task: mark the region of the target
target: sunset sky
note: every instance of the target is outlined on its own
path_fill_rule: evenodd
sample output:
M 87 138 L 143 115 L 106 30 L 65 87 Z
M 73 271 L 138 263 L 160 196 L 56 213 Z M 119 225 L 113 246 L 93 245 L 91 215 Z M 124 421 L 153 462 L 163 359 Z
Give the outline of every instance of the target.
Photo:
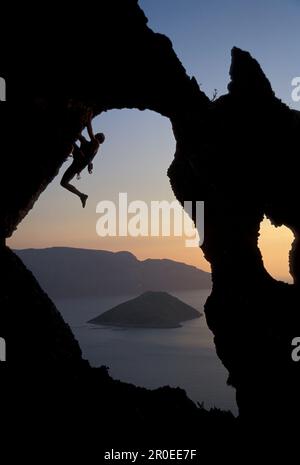
M 96 233 L 96 223 L 99 217 L 96 213 L 96 204 L 101 200 L 117 200 L 119 192 L 128 192 L 128 201 L 135 200 L 175 200 L 166 173 L 174 155 L 175 143 L 169 121 L 161 116 L 149 111 L 126 110 L 118 111 L 114 110 L 102 115 L 94 120 L 95 131 L 105 132 L 106 138 L 100 156 L 96 156 L 93 176 L 84 171 L 81 181 L 73 181 L 78 188 L 89 195 L 87 206 L 83 211 L 79 199 L 60 187 L 59 182 L 70 161 L 64 164 L 57 178 L 41 196 L 33 211 L 26 217 L 8 244 L 15 248 L 65 246 L 114 250 L 129 250 L 139 258 L 169 258 L 191 264 L 206 270 L 210 270 L 199 249 L 185 247 L 183 238 L 99 238 Z M 229 78 L 230 52 L 233 45 L 248 50 L 261 64 L 272 84 L 277 96 L 292 107 L 300 110 L 300 105 L 291 101 L 291 78 L 300 75 L 299 50 L 300 1 L 296 0 L 182 0 L 140 0 L 140 4 L 149 19 L 149 26 L 156 31 L 164 33 L 170 37 L 176 52 L 190 75 L 194 75 L 204 91 L 211 97 L 214 89 L 218 89 L 218 95 L 225 93 Z M 267 221 L 262 225 L 260 246 L 264 254 L 266 266 L 275 277 L 289 279 L 287 261 L 292 235 L 286 228 L 274 229 Z

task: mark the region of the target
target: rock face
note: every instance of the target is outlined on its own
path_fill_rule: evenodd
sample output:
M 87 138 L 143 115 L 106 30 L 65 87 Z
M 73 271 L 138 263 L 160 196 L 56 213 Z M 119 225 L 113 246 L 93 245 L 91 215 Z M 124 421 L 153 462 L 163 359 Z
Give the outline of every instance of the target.
M 30 271 L 29 272 L 19 258 L 8 247 L 0 247 L 1 277 L 1 293 L 0 297 L 1 319 L 1 335 L 5 336 L 7 348 L 7 362 L 13 365 L 40 366 L 66 366 L 70 368 L 89 367 L 88 363 L 82 360 L 81 350 L 69 327 L 64 321 L 52 302 L 42 289 Z
M 261 419 L 269 423 L 271 418 L 289 415 L 300 408 L 295 394 L 299 387 L 299 366 L 291 361 L 291 342 L 300 329 L 299 310 L 299 248 L 298 244 L 299 220 L 296 189 L 298 175 L 292 168 L 295 154 L 299 152 L 295 137 L 300 132 L 299 113 L 290 110 L 276 98 L 268 81 L 259 65 L 248 53 L 235 48 L 232 50 L 231 81 L 228 87 L 229 93 L 212 104 L 205 122 L 205 128 L 193 152 L 180 146 L 169 172 L 173 188 L 179 199 L 190 198 L 205 198 L 205 240 L 203 250 L 212 267 L 213 291 L 207 302 L 205 311 L 208 323 L 214 334 L 217 352 L 230 374 L 229 381 L 237 390 L 237 397 L 241 416 L 255 419 L 259 413 Z M 288 285 L 271 278 L 264 268 L 260 251 L 257 244 L 260 224 L 265 214 L 275 225 L 286 225 L 295 233 L 295 241 L 290 256 L 291 273 L 295 280 L 295 285 Z M 247 316 L 255 313 L 256 321 L 254 329 Z M 278 398 L 285 399 L 282 405 L 278 406 Z
M 0 106 L 1 126 L 1 150 L 7 141 L 2 164 L 5 178 L 1 184 L 1 211 L 0 234 L 2 242 L 9 237 L 56 174 L 70 151 L 72 143 L 86 123 L 88 110 L 92 108 L 96 114 L 115 108 L 151 109 L 170 119 L 177 145 L 174 161 L 168 171 L 174 192 L 179 200 L 205 200 L 205 240 L 203 250 L 212 267 L 213 291 L 206 305 L 207 320 L 215 336 L 217 352 L 230 374 L 230 383 L 236 388 L 241 417 L 248 422 L 259 414 L 262 423 L 284 425 L 286 414 L 299 414 L 299 365 L 291 360 L 291 341 L 300 332 L 299 309 L 300 254 L 299 237 L 300 228 L 298 178 L 295 162 L 299 149 L 300 116 L 276 99 L 270 84 L 256 61 L 247 53 L 236 48 L 232 50 L 231 80 L 227 94 L 213 103 L 201 92 L 195 79 L 188 77 L 177 57 L 168 38 L 149 29 L 146 18 L 135 0 L 102 2 L 100 15 L 89 9 L 68 11 L 65 16 L 44 6 L 38 22 L 36 5 L 33 12 L 28 4 L 18 7 L 22 23 L 17 25 L 23 40 L 15 41 L 13 36 L 10 54 L 17 66 L 16 73 L 8 72 L 8 64 L 4 60 L 2 76 L 8 79 L 8 103 Z M 27 311 L 24 332 L 30 326 L 37 329 L 34 309 L 42 297 L 43 303 L 40 309 L 49 323 L 44 328 L 46 340 L 43 351 L 45 363 L 55 354 L 70 360 L 81 360 L 78 345 L 50 303 L 23 269 L 21 278 L 9 292 L 2 288 L 1 325 L 11 312 L 15 299 L 14 293 L 28 287 Z M 295 240 L 290 256 L 290 266 L 295 285 L 287 285 L 272 279 L 265 270 L 257 243 L 260 223 L 264 214 L 276 225 L 285 225 L 293 231 Z M 2 253 L 1 272 L 20 267 L 5 248 Z M 25 308 L 17 305 L 13 318 L 18 321 Z M 22 353 L 17 336 L 10 343 Z M 248 317 L 256 313 L 256 325 Z M 60 330 L 57 338 L 57 324 Z
M 138 328 L 173 328 L 180 327 L 182 322 L 201 317 L 201 315 L 198 311 L 171 295 L 165 292 L 158 292 L 148 291 L 133 299 L 122 303 L 98 316 L 88 322 L 92 324 Z

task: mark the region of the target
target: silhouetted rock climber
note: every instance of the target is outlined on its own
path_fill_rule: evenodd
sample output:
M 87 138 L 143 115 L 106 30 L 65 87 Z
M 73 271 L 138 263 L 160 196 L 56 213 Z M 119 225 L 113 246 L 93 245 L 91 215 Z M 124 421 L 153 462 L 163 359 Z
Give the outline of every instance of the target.
M 78 196 L 80 198 L 83 208 L 85 207 L 88 195 L 82 193 L 72 185 L 69 183 L 77 174 L 77 179 L 80 179 L 80 174 L 87 166 L 89 174 L 92 174 L 93 166 L 92 160 L 93 160 L 99 149 L 100 144 L 104 143 L 105 137 L 103 133 L 98 133 L 94 135 L 91 122 L 92 116 L 91 114 L 87 125 L 87 129 L 90 140 L 89 142 L 83 135 L 80 135 L 78 139 L 80 142 L 80 147 L 75 143 L 74 143 L 72 155 L 73 155 L 73 161 L 63 176 L 61 182 L 61 186 Z

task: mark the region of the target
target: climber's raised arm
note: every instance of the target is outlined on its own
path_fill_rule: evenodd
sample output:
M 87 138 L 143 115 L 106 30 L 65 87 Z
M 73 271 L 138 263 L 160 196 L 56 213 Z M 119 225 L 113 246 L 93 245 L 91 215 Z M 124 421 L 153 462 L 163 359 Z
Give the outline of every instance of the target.
M 78 138 L 78 139 L 82 144 L 82 142 L 86 142 L 86 139 L 81 133 Z
M 93 131 L 92 124 L 92 115 L 91 115 L 87 125 L 87 129 L 89 137 L 90 137 L 91 141 L 95 141 L 96 139 Z

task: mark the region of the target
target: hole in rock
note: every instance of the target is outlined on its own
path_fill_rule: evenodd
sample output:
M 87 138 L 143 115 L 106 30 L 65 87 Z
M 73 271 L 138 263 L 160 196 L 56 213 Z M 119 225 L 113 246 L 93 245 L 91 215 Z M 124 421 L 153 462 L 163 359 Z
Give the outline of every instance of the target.
M 150 388 L 166 385 L 182 387 L 194 401 L 204 402 L 205 407 L 214 406 L 236 412 L 234 391 L 226 385 L 227 372 L 216 355 L 212 335 L 207 326 L 204 316 L 183 323 L 181 327 L 155 329 L 99 326 L 87 322 L 121 303 L 136 297 L 146 290 L 157 290 L 158 274 L 164 279 L 169 275 L 173 276 L 173 288 L 164 290 L 202 313 L 204 304 L 210 292 L 210 277 L 195 268 L 209 272 L 210 268 L 199 247 L 187 248 L 183 237 L 99 237 L 96 233 L 96 224 L 99 216 L 96 212 L 96 205 L 103 200 L 118 202 L 118 193 L 127 193 L 128 201 L 141 200 L 148 204 L 152 200 L 164 200 L 171 201 L 175 199 L 166 173 L 175 153 L 175 141 L 169 120 L 153 112 L 132 110 L 113 110 L 93 119 L 94 132 L 104 132 L 106 139 L 99 154 L 95 157 L 93 176 L 84 171 L 80 180 L 73 180 L 74 185 L 89 196 L 86 208 L 82 209 L 79 199 L 59 186 L 60 179 L 71 161 L 64 163 L 57 177 L 42 195 L 34 208 L 23 221 L 8 244 L 15 249 L 62 247 L 66 249 L 59 249 L 19 252 L 22 259 L 35 275 L 71 327 L 81 346 L 84 355 L 93 366 L 108 365 L 112 376 L 121 380 Z M 143 278 L 147 275 L 147 289 L 135 284 L 141 280 L 141 260 L 147 268 Z M 173 263 L 164 261 L 154 263 L 147 259 L 166 259 L 187 264 L 190 268 L 181 265 L 180 270 L 176 271 Z M 80 252 L 77 248 L 105 251 L 100 258 Z M 106 251 L 116 252 L 125 251 L 134 255 L 122 253 L 114 257 Z M 189 286 L 190 279 L 194 279 L 198 286 Z
M 292 231 L 288 228 L 284 226 L 278 227 L 273 226 L 268 219 L 264 218 L 261 224 L 259 240 L 258 244 L 263 258 L 264 266 L 271 276 L 278 280 L 290 283 L 294 282 L 289 271 L 289 253 L 291 249 L 294 238 Z

